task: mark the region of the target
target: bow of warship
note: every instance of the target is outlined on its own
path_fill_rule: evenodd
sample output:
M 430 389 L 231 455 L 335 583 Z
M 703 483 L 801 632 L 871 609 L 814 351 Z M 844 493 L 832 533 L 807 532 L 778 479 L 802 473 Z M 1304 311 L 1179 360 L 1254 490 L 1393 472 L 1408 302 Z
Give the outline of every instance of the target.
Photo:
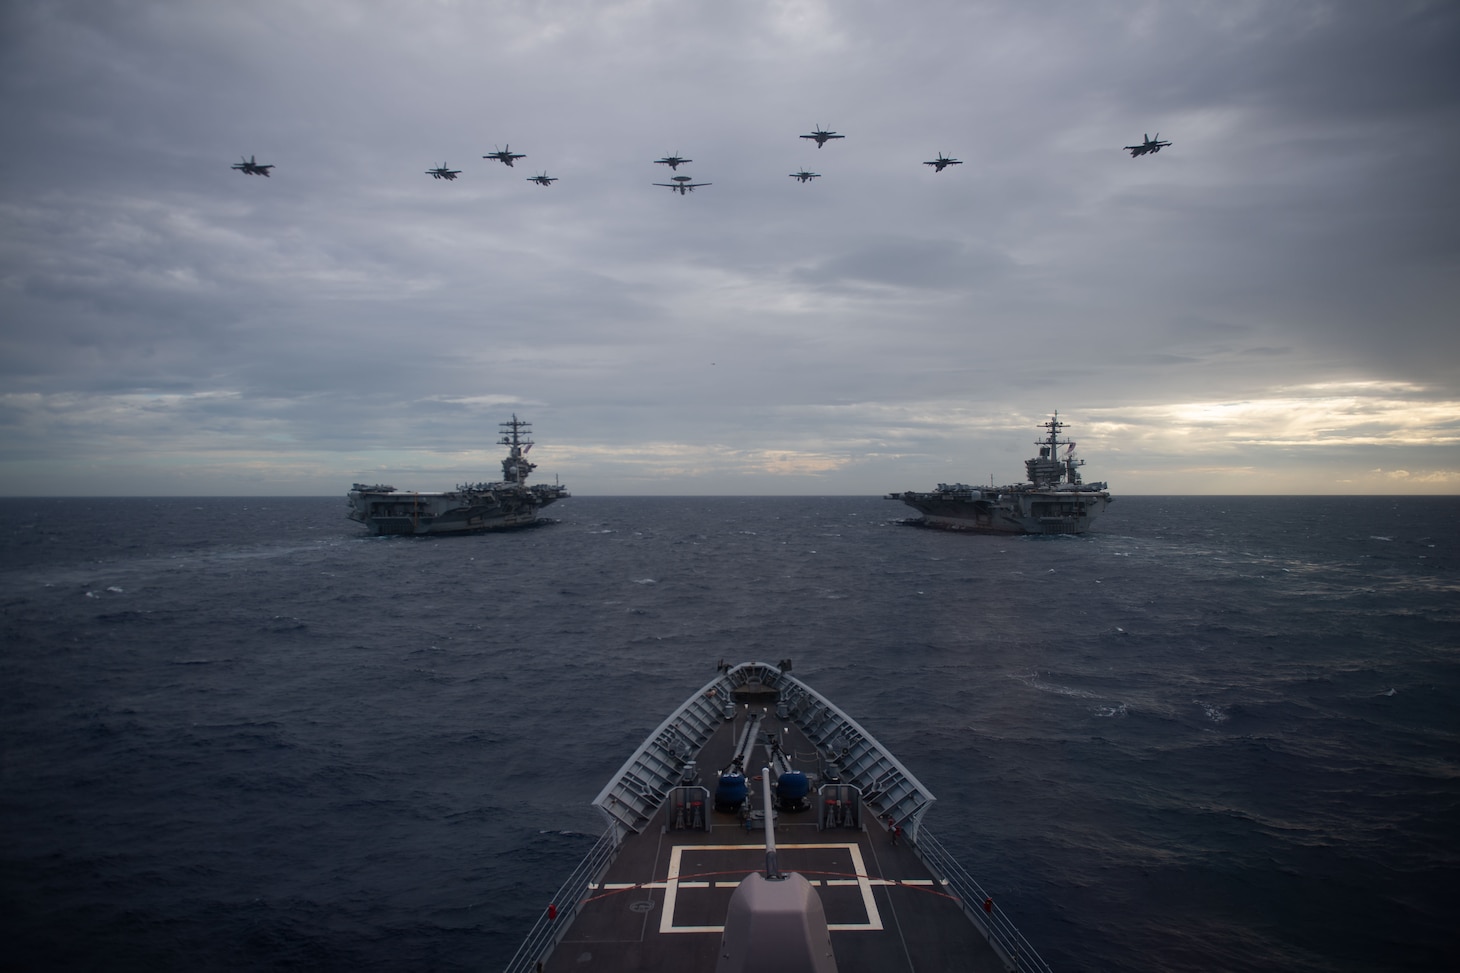
M 726 665 L 657 727 L 593 801 L 607 823 L 605 833 L 544 910 L 508 968 L 508 973 L 667 971 L 893 973 L 930 970 L 1041 971 L 1049 969 L 987 892 L 945 851 L 922 821 L 936 799 L 884 746 L 830 701 L 791 674 L 791 662 Z
M 939 484 L 934 491 L 891 493 L 884 498 L 901 501 L 919 511 L 923 517 L 910 521 L 914 525 L 993 534 L 1082 534 L 1113 500 L 1105 482 L 1083 483 L 1079 470 L 1085 461 L 1074 457 L 1075 442 L 1059 437 L 1066 424 L 1059 420 L 1057 412 L 1042 426 L 1048 434 L 1035 442 L 1039 455 L 1026 461 L 1027 483 L 983 487 L 964 484 Z M 1065 447 L 1064 457 L 1059 456 L 1060 447 Z
M 502 423 L 499 444 L 508 446 L 508 454 L 502 461 L 503 476 L 501 481 L 459 485 L 452 491 L 429 493 L 396 490 L 395 486 L 354 484 L 347 497 L 349 518 L 367 526 L 373 535 L 411 535 L 468 533 L 536 525 L 541 508 L 571 495 L 558 483 L 526 485 L 527 477 L 537 466 L 526 458 L 534 443 L 529 436 L 531 424 L 513 415 L 510 421 Z

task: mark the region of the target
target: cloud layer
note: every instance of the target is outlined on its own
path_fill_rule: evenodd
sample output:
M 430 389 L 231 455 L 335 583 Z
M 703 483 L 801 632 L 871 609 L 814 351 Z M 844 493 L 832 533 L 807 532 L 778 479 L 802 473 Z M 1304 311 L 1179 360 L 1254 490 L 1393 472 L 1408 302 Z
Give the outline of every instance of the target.
M 1454 492 L 1460 483 L 1460 229 L 1459 7 L 1445 3 L 1014 4 L 753 2 L 690 7 L 664 2 L 253 2 L 219 7 L 171 2 L 13 4 L 1 17 L 0 84 L 10 111 L 0 204 L 0 493 L 333 493 L 360 478 L 431 490 L 496 471 L 496 424 L 515 411 L 536 423 L 538 462 L 580 493 L 874 493 L 1018 476 L 1043 416 L 1058 408 L 1097 478 L 1119 493 Z M 677 171 L 713 185 L 683 197 L 651 186 L 672 173 L 651 161 L 673 151 L 695 160 Z M 1119 148 L 1158 130 L 1173 146 L 1136 160 Z M 229 169 L 242 154 L 277 166 L 266 180 Z M 798 136 L 819 124 L 848 136 L 819 148 Z M 512 168 L 480 157 L 506 144 L 528 156 Z M 939 173 L 920 163 L 942 151 L 965 162 Z M 424 174 L 444 162 L 463 171 L 454 183 Z M 804 167 L 823 175 L 804 186 L 787 175 Z

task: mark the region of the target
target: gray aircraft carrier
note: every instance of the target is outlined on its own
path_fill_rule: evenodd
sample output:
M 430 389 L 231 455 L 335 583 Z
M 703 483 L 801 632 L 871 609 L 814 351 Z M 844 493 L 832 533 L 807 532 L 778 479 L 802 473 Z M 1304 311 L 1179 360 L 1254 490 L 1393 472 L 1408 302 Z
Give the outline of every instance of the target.
M 347 497 L 349 518 L 367 526 L 373 535 L 416 535 L 468 533 L 537 525 L 541 508 L 571 495 L 558 483 L 527 485 L 525 480 L 536 465 L 526 458 L 534 442 L 528 436 L 531 424 L 513 415 L 511 420 L 501 424 L 502 434 L 498 442 L 509 447 L 509 453 L 502 461 L 502 481 L 460 485 L 453 491 L 429 493 L 396 490 L 394 486 L 354 484 Z
M 1084 532 L 1113 500 L 1104 482 L 1083 483 L 1079 471 L 1085 460 L 1074 458 L 1075 443 L 1058 435 L 1065 426 L 1056 413 L 1042 425 L 1048 434 L 1035 442 L 1039 455 L 1026 461 L 1027 483 L 985 487 L 962 484 L 939 484 L 934 491 L 891 493 L 885 499 L 902 501 L 924 515 L 913 523 L 925 526 L 992 534 L 1076 534 Z M 1065 447 L 1064 457 L 1060 457 L 1060 447 Z

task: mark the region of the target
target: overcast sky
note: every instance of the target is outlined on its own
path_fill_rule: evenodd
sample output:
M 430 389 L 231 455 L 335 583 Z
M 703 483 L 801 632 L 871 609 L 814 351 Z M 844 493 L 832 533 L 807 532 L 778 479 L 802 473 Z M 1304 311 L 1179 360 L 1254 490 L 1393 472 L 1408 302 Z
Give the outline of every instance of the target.
M 1460 9 L 1454 1 L 1117 2 L 528 0 L 239 0 L 229 3 L 20 0 L 0 5 L 0 375 L 0 494 L 343 494 L 356 479 L 427 491 L 499 476 L 498 424 L 515 413 L 534 424 L 539 481 L 557 476 L 576 494 L 876 494 L 954 482 L 1017 482 L 1046 416 L 1057 409 L 1094 479 L 1116 493 L 1457 493 L 1460 483 Z M 684 197 L 653 185 L 676 174 L 652 161 L 672 152 L 695 160 L 677 171 L 712 184 Z M 1136 159 L 1120 148 L 1158 131 L 1172 146 Z M 267 180 L 230 169 L 245 154 L 276 167 Z M 798 136 L 819 125 L 846 135 L 821 147 Z M 481 156 L 506 145 L 527 156 L 511 168 Z M 964 162 L 938 173 L 922 163 L 941 151 Z M 462 172 L 452 183 L 425 174 L 443 163 Z

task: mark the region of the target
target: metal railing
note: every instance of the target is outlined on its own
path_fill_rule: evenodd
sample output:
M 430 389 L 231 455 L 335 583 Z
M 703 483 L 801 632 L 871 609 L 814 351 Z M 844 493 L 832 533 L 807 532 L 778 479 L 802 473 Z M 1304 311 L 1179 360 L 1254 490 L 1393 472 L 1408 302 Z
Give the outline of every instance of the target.
M 589 885 L 605 872 L 618 850 L 616 826 L 610 825 L 558 891 L 553 900 L 557 910 L 557 917 L 550 917 L 546 908 L 537 921 L 519 949 L 507 966 L 504 973 L 531 973 L 539 960 L 543 959 L 575 918 L 588 894 Z
M 961 900 L 964 912 L 1011 968 L 1016 971 L 1032 971 L 1036 973 L 1052 973 L 1051 969 L 1017 929 L 1014 924 L 977 882 L 924 826 L 914 843 L 919 856 L 932 871 L 947 882 L 949 890 Z

